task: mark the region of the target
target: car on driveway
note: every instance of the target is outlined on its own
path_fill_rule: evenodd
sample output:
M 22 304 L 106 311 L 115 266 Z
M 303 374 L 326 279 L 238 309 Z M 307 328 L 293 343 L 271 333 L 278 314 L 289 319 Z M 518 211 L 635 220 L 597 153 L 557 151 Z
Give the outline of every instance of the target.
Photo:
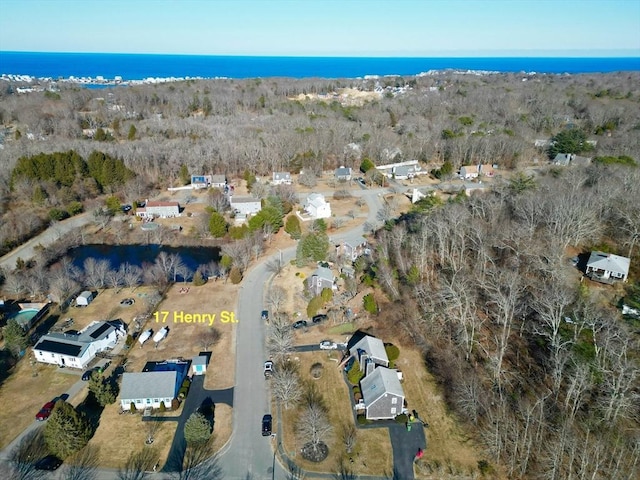
M 53 455 L 47 455 L 35 463 L 34 466 L 36 470 L 45 470 L 52 471 L 57 469 L 63 463 L 61 459 Z
M 329 340 L 324 340 L 320 342 L 319 346 L 321 350 L 330 350 L 337 349 L 338 347 L 337 343 L 334 342 Z
M 264 374 L 265 378 L 266 378 L 270 377 L 273 373 L 273 362 L 270 360 L 264 362 Z
M 268 311 L 267 310 L 263 310 L 261 313 L 261 319 L 264 321 L 268 321 L 269 317 Z
M 326 314 L 319 314 L 312 317 L 312 322 L 315 323 L 320 323 L 324 321 L 328 318 Z
M 299 320 L 292 324 L 292 327 L 295 329 L 299 329 L 307 326 L 307 321 L 305 320 Z
M 38 413 L 36 414 L 35 418 L 39 421 L 43 421 L 49 418 L 55 405 L 55 401 L 52 401 L 45 403 Z
M 93 368 L 88 370 L 83 373 L 82 378 L 81 376 L 82 381 L 89 381 L 93 373 L 96 372 L 96 374 L 99 370 L 99 367 L 95 367 Z
M 262 419 L 262 436 L 270 436 L 272 433 L 272 415 L 268 414 L 265 414 Z

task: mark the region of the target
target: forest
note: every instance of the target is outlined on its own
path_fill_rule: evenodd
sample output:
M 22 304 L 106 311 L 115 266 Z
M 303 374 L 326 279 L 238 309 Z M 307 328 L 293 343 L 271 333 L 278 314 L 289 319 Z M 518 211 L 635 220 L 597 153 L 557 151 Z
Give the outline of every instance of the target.
M 431 372 L 439 378 L 448 406 L 491 456 L 491 467 L 507 478 L 556 479 L 637 478 L 640 461 L 640 404 L 639 359 L 640 322 L 620 314 L 621 301 L 640 303 L 640 168 L 640 73 L 572 75 L 515 74 L 476 74 L 445 71 L 422 76 L 357 79 L 284 79 L 204 80 L 95 90 L 47 84 L 45 93 L 16 94 L 14 85 L 0 81 L 0 120 L 4 127 L 0 157 L 0 245 L 14 245 L 50 224 L 49 210 L 80 202 L 90 209 L 102 192 L 132 203 L 155 191 L 182 184 L 184 169 L 193 174 L 226 174 L 229 179 L 287 171 L 312 177 L 342 165 L 358 169 L 365 158 L 376 164 L 415 159 L 439 177 L 452 178 L 462 165 L 492 163 L 503 176 L 491 192 L 439 202 L 426 201 L 398 218 L 385 218 L 384 228 L 375 233 L 376 250 L 372 262 L 357 269 L 379 288 L 379 302 L 386 303 L 378 323 L 402 331 L 406 341 L 418 345 Z M 592 283 L 569 260 L 576 257 L 581 261 L 594 249 L 631 258 L 629 282 L 612 286 Z M 37 157 L 72 151 L 71 158 L 89 159 L 98 154 L 119 166 L 117 180 L 99 180 L 105 173 L 88 160 L 60 177 L 75 188 L 60 188 L 60 180 L 33 172 Z M 550 164 L 557 153 L 575 154 L 594 159 L 588 165 L 563 167 Z M 381 92 L 362 97 L 359 92 Z M 84 178 L 93 178 L 90 190 Z

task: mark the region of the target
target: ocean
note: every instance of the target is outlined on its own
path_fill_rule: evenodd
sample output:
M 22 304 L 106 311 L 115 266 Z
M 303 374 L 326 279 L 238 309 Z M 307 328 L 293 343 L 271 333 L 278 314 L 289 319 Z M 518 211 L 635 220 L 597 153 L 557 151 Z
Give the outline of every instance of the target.
M 107 80 L 119 77 L 126 81 L 153 78 L 183 78 L 187 77 L 216 78 L 249 78 L 272 77 L 309 78 L 356 78 L 368 76 L 401 75 L 410 76 L 430 71 L 448 69 L 499 72 L 517 72 L 562 74 L 597 73 L 624 71 L 640 71 L 640 57 L 600 58 L 485 57 L 457 58 L 332 57 L 278 57 L 177 55 L 14 52 L 0 51 L 0 74 L 25 75 L 39 78 L 102 77 Z

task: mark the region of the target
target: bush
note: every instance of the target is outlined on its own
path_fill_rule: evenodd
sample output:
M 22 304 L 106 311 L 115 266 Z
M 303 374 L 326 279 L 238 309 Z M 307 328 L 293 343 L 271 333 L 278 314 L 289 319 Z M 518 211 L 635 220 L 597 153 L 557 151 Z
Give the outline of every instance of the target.
M 172 410 L 176 410 L 179 409 L 180 405 L 180 401 L 176 398 L 174 398 L 173 400 L 172 398 L 171 406 Z
M 386 344 L 385 346 L 385 350 L 389 361 L 392 362 L 398 359 L 400 352 L 398 347 L 392 344 Z
M 229 278 L 233 285 L 234 284 L 239 284 L 242 280 L 242 274 L 237 266 L 233 266 L 229 274 Z
M 125 340 L 125 344 L 127 347 L 131 347 L 134 343 L 134 340 L 132 336 L 131 335 L 127 335 L 126 342 Z
M 364 376 L 364 373 L 360 371 L 359 363 L 356 361 L 351 368 L 348 373 L 347 376 L 348 381 L 353 385 L 358 385 L 360 381 Z
M 194 286 L 201 286 L 205 284 L 206 282 L 202 274 L 199 270 L 197 270 L 194 275 L 192 281 Z
M 314 379 L 318 379 L 322 376 L 324 367 L 321 363 L 315 363 L 311 366 L 310 370 L 310 374 Z
M 164 412 L 166 411 L 166 407 L 164 401 L 161 401 L 159 409 L 160 412 Z
M 366 418 L 367 417 L 363 414 L 359 414 L 358 416 L 357 414 L 357 423 L 360 425 L 365 425 L 371 422 Z
M 312 317 L 317 314 L 318 310 L 324 305 L 324 302 L 321 296 L 315 296 L 310 300 L 308 305 L 307 308 L 307 315 L 309 318 Z
M 408 420 L 408 418 L 406 414 L 400 414 L 395 417 L 395 421 L 398 423 L 402 424 L 406 424 Z
M 352 387 L 353 394 L 355 395 L 361 393 L 360 387 L 357 385 L 356 385 Z
M 69 217 L 69 213 L 65 210 L 56 208 L 52 208 L 49 212 L 49 217 L 51 220 L 58 221 L 63 220 Z
M 330 288 L 324 288 L 321 292 L 321 299 L 322 299 L 324 303 L 331 301 L 333 297 L 333 290 Z
M 363 299 L 363 306 L 365 310 L 366 311 L 371 314 L 377 314 L 378 312 L 378 307 L 374 297 L 372 293 L 365 295 Z

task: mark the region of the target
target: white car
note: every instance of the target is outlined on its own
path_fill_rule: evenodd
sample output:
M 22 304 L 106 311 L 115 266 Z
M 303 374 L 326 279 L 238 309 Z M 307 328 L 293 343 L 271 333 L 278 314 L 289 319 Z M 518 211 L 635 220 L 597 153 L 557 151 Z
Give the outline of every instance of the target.
M 320 349 L 325 350 L 331 350 L 336 349 L 339 347 L 336 343 L 329 340 L 324 340 L 320 342 Z
M 264 362 L 264 374 L 266 378 L 270 377 L 273 373 L 273 362 L 269 360 Z

